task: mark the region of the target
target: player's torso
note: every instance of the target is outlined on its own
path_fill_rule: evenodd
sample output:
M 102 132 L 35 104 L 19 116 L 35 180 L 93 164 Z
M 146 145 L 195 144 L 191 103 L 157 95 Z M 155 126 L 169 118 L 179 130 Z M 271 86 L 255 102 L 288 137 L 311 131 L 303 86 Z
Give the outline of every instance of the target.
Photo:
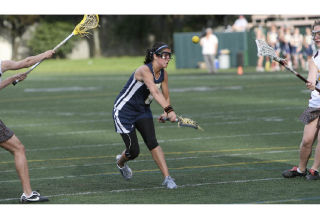
M 311 92 L 311 99 L 309 101 L 309 107 L 311 107 L 320 108 L 320 95 L 318 91 L 315 90 Z M 313 60 L 318 70 L 317 75 L 317 84 L 316 86 L 319 90 L 320 88 L 320 52 L 319 49 L 313 57 Z
M 135 72 L 131 75 L 131 76 L 122 90 L 116 99 L 114 107 L 119 110 L 127 110 L 144 111 L 147 106 L 148 108 L 153 99 L 153 96 L 151 95 L 149 90 L 147 86 L 143 82 L 136 80 L 134 76 Z M 161 70 L 158 78 L 155 77 L 151 63 L 146 65 L 149 67 L 149 71 L 153 74 L 154 82 L 160 90 L 161 87 L 161 83 L 163 82 L 164 78 L 164 70 Z

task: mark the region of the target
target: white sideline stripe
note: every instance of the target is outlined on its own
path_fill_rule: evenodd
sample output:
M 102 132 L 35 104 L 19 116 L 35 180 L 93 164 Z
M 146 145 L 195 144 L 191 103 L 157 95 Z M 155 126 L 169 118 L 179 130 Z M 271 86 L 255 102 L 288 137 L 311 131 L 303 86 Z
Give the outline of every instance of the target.
M 141 191 L 159 189 L 165 189 L 164 185 L 163 187 L 158 186 L 157 187 L 139 188 L 126 189 L 122 189 L 106 191 L 102 191 L 84 192 L 74 193 L 66 194 L 68 193 L 52 195 L 45 196 L 47 197 L 51 197 L 70 196 L 78 196 L 91 194 L 104 193 L 117 193 L 135 191 Z M 178 189 L 175 190 L 178 190 L 179 188 L 194 187 L 199 187 L 209 185 L 231 184 L 254 182 L 265 181 L 280 180 L 284 180 L 284 178 L 280 178 L 278 177 L 276 178 L 268 178 L 260 179 L 242 180 L 226 181 L 216 182 L 202 183 L 192 184 L 178 185 Z M 0 199 L 0 202 L 15 200 L 19 200 L 16 198 L 9 198 L 5 199 Z
M 301 129 L 300 131 L 277 132 L 266 133 L 248 134 L 231 135 L 219 136 L 202 137 L 190 138 L 166 139 L 168 140 L 158 140 L 158 143 L 177 142 L 183 141 L 198 140 L 205 140 L 221 138 L 231 138 L 242 137 L 263 136 L 281 135 L 284 134 L 300 134 L 302 133 Z M 65 149 L 86 148 L 91 148 L 109 146 L 123 146 L 123 142 L 117 142 L 119 143 L 106 144 L 82 145 L 70 146 L 54 147 L 48 148 L 26 149 L 27 152 L 42 151 L 56 150 Z M 89 130 L 87 131 L 77 131 L 73 132 L 59 133 L 45 134 L 44 136 L 66 135 L 82 134 L 99 133 L 103 132 L 108 130 Z M 2 153 L 7 153 L 7 151 L 0 151 L 0 155 Z M 28 136 L 37 136 L 35 135 L 25 135 Z M 140 145 L 144 142 L 139 142 Z
M 289 150 L 273 151 L 257 152 L 241 153 L 227 154 L 221 155 L 201 156 L 178 157 L 176 158 L 167 158 L 166 161 L 186 160 L 190 159 L 209 158 L 231 157 L 236 156 L 249 156 L 254 155 L 269 154 L 273 154 L 293 152 L 298 152 L 299 150 L 297 149 L 295 150 Z M 29 171 L 35 170 L 50 169 L 68 168 L 77 167 L 88 167 L 106 165 L 114 165 L 114 162 L 110 163 L 102 163 L 82 164 L 77 164 L 64 166 L 48 167 L 34 167 L 34 168 L 29 166 Z M 135 160 L 130 163 L 149 162 L 154 162 L 154 160 Z M 9 173 L 11 172 L 16 173 L 15 169 L 11 170 L 0 171 L 0 173 Z
M 171 87 L 170 92 L 175 92 L 180 93 L 193 91 L 196 92 L 204 92 L 209 91 L 226 90 L 241 90 L 244 88 L 241 86 L 237 86 L 221 87 L 209 87 L 203 86 L 201 87 L 194 87 L 178 88 L 172 88 Z
M 85 124 L 90 123 L 107 122 L 112 120 L 110 119 L 101 119 L 99 120 L 86 120 L 72 121 L 58 122 L 46 123 L 34 123 L 22 124 L 10 125 L 10 128 L 24 127 L 28 127 L 45 126 L 50 126 L 70 124 L 78 124 L 83 123 Z M 67 116 L 69 115 L 64 114 Z
M 68 87 L 52 88 L 28 88 L 24 89 L 24 92 L 56 92 L 73 91 L 91 91 L 100 90 L 103 88 L 95 87 L 83 87 L 75 86 L 73 87 Z

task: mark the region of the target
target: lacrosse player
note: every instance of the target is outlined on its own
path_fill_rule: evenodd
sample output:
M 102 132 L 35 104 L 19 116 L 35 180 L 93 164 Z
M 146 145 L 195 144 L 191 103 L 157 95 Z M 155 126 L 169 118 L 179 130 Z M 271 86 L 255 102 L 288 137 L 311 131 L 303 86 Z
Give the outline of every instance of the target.
M 305 124 L 303 136 L 302 141 L 300 145 L 300 161 L 298 166 L 296 166 L 289 170 L 284 171 L 282 174 L 285 178 L 290 178 L 298 176 L 306 177 L 307 180 L 316 180 L 320 179 L 319 172 L 318 170 L 320 166 L 320 138 L 318 138 L 318 142 L 316 147 L 314 161 L 312 167 L 309 169 L 307 169 L 307 164 L 312 152 L 312 146 L 316 138 L 317 138 L 320 126 L 320 96 L 319 92 L 314 89 L 316 88 L 320 88 L 318 81 L 320 80 L 320 50 L 318 50 L 313 57 L 309 61 L 309 68 L 308 81 L 309 81 L 306 85 L 308 89 L 312 90 L 311 95 L 307 109 L 303 113 L 300 117 L 300 120 Z M 312 31 L 313 37 L 314 42 L 318 49 L 320 48 L 320 20 L 315 20 Z
M 164 154 L 156 139 L 152 113 L 150 107 L 153 98 L 159 103 L 165 112 L 159 117 L 159 122 L 163 122 L 167 118 L 172 122 L 176 121 L 176 115 L 170 103 L 168 84 L 168 75 L 165 70 L 171 58 L 171 50 L 167 44 L 160 42 L 154 44 L 152 48 L 147 50 L 145 58 L 144 65 L 138 67 L 128 80 L 126 84 L 117 97 L 114 103 L 113 116 L 116 132 L 120 134 L 125 144 L 126 148 L 121 155 L 116 156 L 116 163 L 123 177 L 127 180 L 132 179 L 132 171 L 128 166 L 126 162 L 135 159 L 139 154 L 139 146 L 136 133 L 136 129 L 140 132 L 144 141 L 151 153 L 154 160 L 163 174 L 164 178 L 163 185 L 170 189 L 177 188 L 174 179 L 170 177 Z
M 48 198 L 42 196 L 37 192 L 32 190 L 30 184 L 30 180 L 29 176 L 28 167 L 24 146 L 20 141 L 15 135 L 13 131 L 6 127 L 4 123 L 0 119 L 0 146 L 8 151 L 14 155 L 15 163 L 16 170 L 22 183 L 23 193 L 20 199 L 20 203 L 35 202 L 39 202 L 48 201 Z M 29 67 L 44 59 L 52 57 L 55 51 L 49 50 L 38 55 L 25 58 L 24 60 L 18 61 L 6 60 L 0 61 L 0 90 L 6 87 L 12 83 L 17 80 L 22 81 L 28 76 L 24 73 L 17 74 L 13 76 L 9 77 L 1 82 L 1 74 L 9 70 L 16 70 Z

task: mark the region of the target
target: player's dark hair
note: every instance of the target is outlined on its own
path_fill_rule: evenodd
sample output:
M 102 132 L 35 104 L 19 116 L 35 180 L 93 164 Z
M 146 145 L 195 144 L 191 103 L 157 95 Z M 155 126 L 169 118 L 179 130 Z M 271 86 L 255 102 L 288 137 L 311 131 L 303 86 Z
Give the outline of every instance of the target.
M 312 29 L 313 31 L 314 27 L 320 25 L 320 19 L 316 19 L 318 20 L 315 20 L 313 26 L 312 25 Z
M 161 53 L 161 50 L 166 48 L 170 48 L 169 47 L 166 43 L 162 42 L 156 42 L 152 47 L 151 49 L 147 49 L 146 52 L 145 61 L 144 59 L 144 64 L 147 64 L 153 61 L 153 56 L 154 54 Z

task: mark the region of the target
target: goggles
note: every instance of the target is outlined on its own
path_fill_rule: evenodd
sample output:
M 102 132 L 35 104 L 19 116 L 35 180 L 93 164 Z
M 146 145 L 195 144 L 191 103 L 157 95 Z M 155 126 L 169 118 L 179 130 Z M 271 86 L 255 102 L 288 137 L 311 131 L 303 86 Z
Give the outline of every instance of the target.
M 312 34 L 312 36 L 315 41 L 315 39 L 317 36 L 320 40 L 320 30 L 318 31 L 314 31 L 313 29 Z
M 173 53 L 169 52 L 163 51 L 165 52 L 157 53 L 156 54 L 157 56 L 162 58 L 163 59 L 172 59 L 172 54 Z

